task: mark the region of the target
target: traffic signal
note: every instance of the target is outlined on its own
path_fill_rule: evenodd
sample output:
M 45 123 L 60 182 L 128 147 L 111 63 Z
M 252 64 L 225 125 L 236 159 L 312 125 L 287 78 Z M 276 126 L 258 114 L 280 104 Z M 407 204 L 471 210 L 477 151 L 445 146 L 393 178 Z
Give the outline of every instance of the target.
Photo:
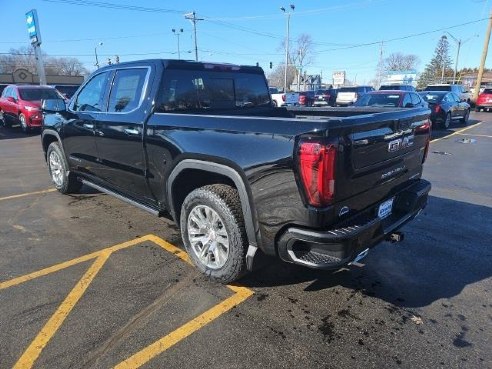
M 272 69 L 273 65 L 273 64 L 271 61 L 269 64 L 270 69 Z

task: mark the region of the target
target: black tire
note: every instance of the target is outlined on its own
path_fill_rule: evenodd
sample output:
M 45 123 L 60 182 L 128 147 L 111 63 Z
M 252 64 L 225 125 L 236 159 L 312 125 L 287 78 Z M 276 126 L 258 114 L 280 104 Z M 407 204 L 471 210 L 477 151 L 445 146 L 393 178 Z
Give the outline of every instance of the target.
M 8 122 L 7 115 L 6 117 L 2 110 L 0 110 L 0 124 L 7 128 L 10 128 L 12 123 Z
M 475 107 L 475 112 L 480 112 L 481 110 L 481 108 L 479 107 Z
M 22 132 L 26 133 L 24 134 L 29 134 L 31 130 L 29 126 L 28 127 L 26 119 L 24 115 L 25 114 L 21 114 L 23 113 L 19 114 L 19 121 L 21 126 Z
M 68 170 L 68 164 L 66 161 L 65 156 L 58 142 L 54 142 L 49 145 L 47 152 L 47 159 L 48 169 L 53 183 L 58 191 L 64 194 L 77 193 L 83 184 Z
M 468 122 L 470 113 L 470 109 L 467 109 L 465 113 L 465 114 L 461 120 L 460 118 L 460 122 L 466 125 Z
M 448 111 L 444 120 L 441 125 L 441 128 L 446 129 L 448 129 L 450 127 L 451 123 L 451 115 Z
M 187 252 L 190 258 L 200 271 L 210 278 L 221 283 L 229 283 L 235 281 L 246 273 L 246 254 L 248 245 L 241 205 L 237 190 L 227 185 L 217 184 L 215 185 L 208 185 L 194 190 L 186 197 L 182 205 L 180 222 L 182 238 Z M 225 229 L 228 239 L 228 252 L 223 265 L 213 268 L 200 259 L 190 241 L 190 234 L 194 231 L 189 229 L 189 225 L 198 225 L 189 214 L 194 214 L 204 208 L 212 209 L 220 217 L 216 221 L 222 231 Z M 208 245 L 205 257 L 214 262 L 218 262 L 212 249 Z M 218 232 L 213 226 L 213 239 L 218 239 Z M 219 249 L 219 243 L 215 242 L 214 248 Z M 207 230 L 200 229 L 204 236 Z M 202 242 L 201 250 L 206 247 Z M 206 217 L 207 213 L 200 213 Z

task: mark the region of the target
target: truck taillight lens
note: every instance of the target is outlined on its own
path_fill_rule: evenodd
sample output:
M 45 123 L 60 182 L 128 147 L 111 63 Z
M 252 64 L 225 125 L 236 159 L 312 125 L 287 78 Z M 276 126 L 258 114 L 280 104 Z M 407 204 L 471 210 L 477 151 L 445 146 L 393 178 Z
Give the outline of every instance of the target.
M 326 206 L 330 204 L 334 198 L 335 186 L 335 168 L 336 148 L 332 145 L 322 145 L 321 143 L 305 142 L 300 144 L 299 154 L 300 174 L 306 197 L 310 205 L 318 207 Z
M 286 99 L 286 95 L 284 94 L 282 94 L 282 101 L 284 101 L 285 103 Z
M 439 113 L 441 109 L 441 106 L 440 105 L 436 105 L 434 109 L 435 114 L 436 113 Z
M 299 98 L 299 103 L 301 104 L 305 104 L 306 102 L 306 97 L 304 95 L 300 95 Z

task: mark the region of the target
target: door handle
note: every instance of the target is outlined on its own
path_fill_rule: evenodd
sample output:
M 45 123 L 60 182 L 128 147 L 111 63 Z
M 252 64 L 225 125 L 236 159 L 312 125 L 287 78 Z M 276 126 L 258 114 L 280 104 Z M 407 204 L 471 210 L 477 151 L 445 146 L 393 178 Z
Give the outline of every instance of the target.
M 94 128 L 94 124 L 91 124 L 85 123 L 84 122 L 83 127 L 87 129 L 92 129 Z
M 124 132 L 129 135 L 139 135 L 140 133 L 138 129 L 135 129 L 128 128 L 124 129 Z

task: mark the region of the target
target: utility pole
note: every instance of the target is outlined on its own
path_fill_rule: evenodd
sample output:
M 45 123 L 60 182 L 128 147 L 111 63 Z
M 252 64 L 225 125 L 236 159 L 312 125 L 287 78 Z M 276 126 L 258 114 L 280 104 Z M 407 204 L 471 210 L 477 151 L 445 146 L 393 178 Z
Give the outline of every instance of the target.
M 286 41 L 285 54 L 285 59 L 284 78 L 284 93 L 287 92 L 287 74 L 289 59 L 288 57 L 289 53 L 289 49 L 290 27 L 290 17 L 295 8 L 295 4 L 291 4 L 290 7 L 291 11 L 286 11 L 285 7 L 280 7 L 281 11 L 285 13 L 287 17 Z
M 475 86 L 475 90 L 473 94 L 473 100 L 476 101 L 478 97 L 480 91 L 482 76 L 483 78 L 484 67 L 488 51 L 488 47 L 490 39 L 491 32 L 492 26 L 492 10 L 489 15 L 489 20 L 485 38 L 484 46 L 480 65 L 477 77 L 476 85 Z
M 197 34 L 196 25 L 197 21 L 205 20 L 202 18 L 197 18 L 194 10 L 193 12 L 185 14 L 185 19 L 186 19 L 190 20 L 193 24 L 194 30 L 194 34 L 195 54 L 195 60 L 198 61 L 198 55 L 197 38 Z
M 382 78 L 383 60 L 383 45 L 384 41 L 381 41 L 380 48 L 379 62 L 378 73 L 379 74 L 378 79 L 378 89 L 382 83 Z

